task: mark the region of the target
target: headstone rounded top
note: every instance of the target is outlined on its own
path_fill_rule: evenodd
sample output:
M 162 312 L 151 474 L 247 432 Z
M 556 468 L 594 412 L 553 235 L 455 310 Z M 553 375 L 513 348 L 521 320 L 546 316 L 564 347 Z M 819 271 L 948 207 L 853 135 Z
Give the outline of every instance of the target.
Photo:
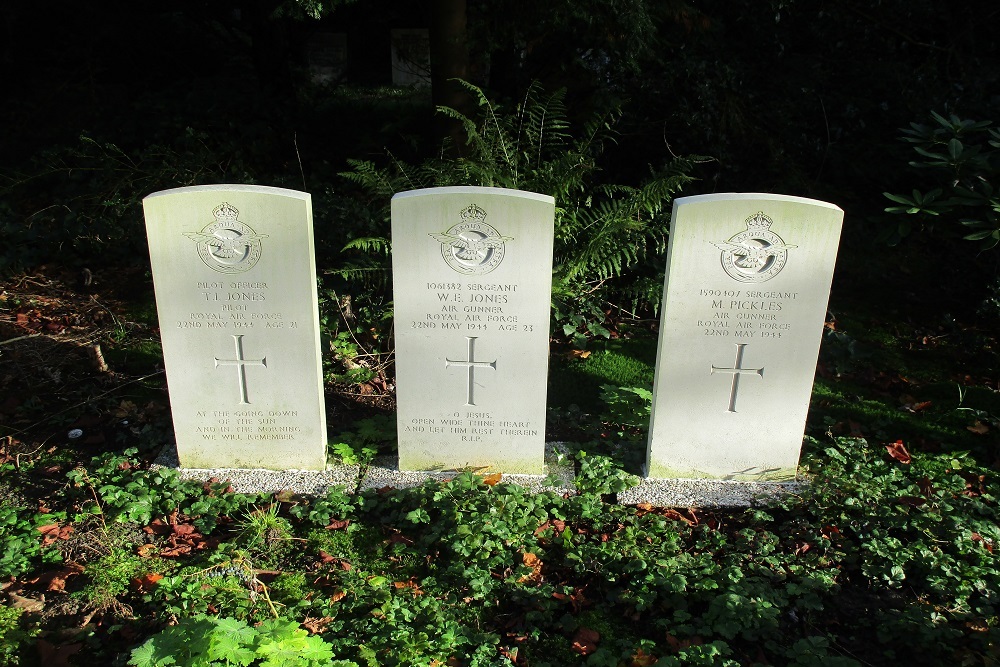
M 677 204 L 697 203 L 719 201 L 746 200 L 768 200 L 812 205 L 842 211 L 840 207 L 832 203 L 803 197 L 770 193 L 714 193 L 712 194 L 695 195 L 677 198 L 673 201 Z
M 290 189 L 258 185 L 236 184 L 219 184 L 211 185 L 186 186 L 159 191 L 152 193 L 143 198 L 143 202 L 158 197 L 201 192 L 241 192 L 266 194 L 307 200 L 312 197 L 309 193 Z
M 555 200 L 553 196 L 532 192 L 507 188 L 476 186 L 449 186 L 447 187 L 439 187 L 419 189 L 397 193 L 391 198 L 394 200 L 411 197 L 434 195 L 486 195 L 491 194 L 527 198 L 554 204 Z

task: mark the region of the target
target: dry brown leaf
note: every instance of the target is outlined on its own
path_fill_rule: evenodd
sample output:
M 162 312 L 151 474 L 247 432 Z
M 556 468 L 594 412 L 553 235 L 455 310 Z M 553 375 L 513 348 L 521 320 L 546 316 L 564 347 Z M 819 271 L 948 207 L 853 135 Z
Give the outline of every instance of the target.
M 596 651 L 598 642 L 600 641 L 600 634 L 595 630 L 583 627 L 580 627 L 574 636 L 571 650 L 581 655 L 586 656 Z
M 338 530 L 343 529 L 350 525 L 350 520 L 333 520 L 330 524 L 325 527 L 326 530 Z
M 482 477 L 483 483 L 488 486 L 493 486 L 500 482 L 502 478 L 502 473 L 494 473 Z
M 522 576 L 518 579 L 518 583 L 537 582 L 541 581 L 541 572 L 543 564 L 539 557 L 531 552 L 527 552 L 522 555 L 522 563 L 532 570 L 531 574 Z
M 394 587 L 398 590 L 407 589 L 411 589 L 414 595 L 423 595 L 424 591 L 421 590 L 416 582 L 412 580 L 406 581 L 397 581 L 393 582 Z
M 346 592 L 342 591 L 336 591 L 330 596 L 331 602 L 337 602 L 345 597 L 346 597 Z
M 149 543 L 137 547 L 136 551 L 137 555 L 143 558 L 150 558 L 156 555 L 157 551 L 156 545 Z
M 49 525 L 38 526 L 37 529 L 43 536 L 42 545 L 47 546 L 59 540 L 67 540 L 74 530 L 72 526 L 67 525 L 61 526 L 58 523 L 48 524 Z
M 325 631 L 330 622 L 334 621 L 334 617 L 327 616 L 319 618 L 316 618 L 307 616 L 302 622 L 302 626 L 312 634 L 319 634 Z
M 82 565 L 75 563 L 68 563 L 64 568 L 57 570 L 44 573 L 27 581 L 33 585 L 43 584 L 48 591 L 64 591 L 67 579 L 80 574 L 85 570 Z
M 983 435 L 989 432 L 989 426 L 978 420 L 973 425 L 966 427 L 969 431 L 979 435 Z
M 133 578 L 131 583 L 134 591 L 145 592 L 151 590 L 159 580 L 163 579 L 163 575 L 156 573 L 147 573 L 141 577 Z
M 650 667 L 655 664 L 658 660 L 656 657 L 646 654 L 640 647 L 632 659 L 632 667 Z
M 911 461 L 911 457 L 902 440 L 898 440 L 885 446 L 887 451 L 892 458 L 904 464 L 909 464 Z
M 182 536 L 193 536 L 197 532 L 195 526 L 191 524 L 177 524 L 172 527 L 172 531 L 175 535 Z

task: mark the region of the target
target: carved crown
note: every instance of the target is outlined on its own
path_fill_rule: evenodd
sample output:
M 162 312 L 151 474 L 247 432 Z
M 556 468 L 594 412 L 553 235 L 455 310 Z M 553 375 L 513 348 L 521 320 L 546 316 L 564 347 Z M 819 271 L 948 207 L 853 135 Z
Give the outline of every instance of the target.
M 749 230 L 768 230 L 773 223 L 772 219 L 762 212 L 757 212 L 757 213 L 747 218 L 745 222 Z
M 476 205 L 472 204 L 460 213 L 463 222 L 472 222 L 470 221 L 480 222 L 484 221 L 487 215 L 485 211 Z
M 218 221 L 236 221 L 239 213 L 238 210 L 229 203 L 224 202 L 213 210 L 213 214 Z

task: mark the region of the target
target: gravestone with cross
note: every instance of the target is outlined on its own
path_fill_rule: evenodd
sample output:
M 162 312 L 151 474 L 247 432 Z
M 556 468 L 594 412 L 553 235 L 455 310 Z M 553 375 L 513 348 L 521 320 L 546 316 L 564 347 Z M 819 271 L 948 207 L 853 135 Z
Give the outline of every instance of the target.
M 766 194 L 721 194 L 681 198 L 674 201 L 647 456 L 647 474 L 654 478 L 712 478 L 751 481 L 785 481 L 795 479 L 844 212 L 833 204 L 801 198 Z
M 319 344 L 317 298 L 310 195 L 301 192 L 257 186 L 228 185 L 181 188 L 150 194 L 143 202 L 177 450 L 182 468 L 324 469 L 326 461 L 326 426 Z
M 472 469 L 531 474 L 543 474 L 549 317 L 553 237 L 554 201 L 550 196 L 507 189 L 453 186 L 400 193 L 392 199 L 392 232 L 399 469 L 420 471 Z

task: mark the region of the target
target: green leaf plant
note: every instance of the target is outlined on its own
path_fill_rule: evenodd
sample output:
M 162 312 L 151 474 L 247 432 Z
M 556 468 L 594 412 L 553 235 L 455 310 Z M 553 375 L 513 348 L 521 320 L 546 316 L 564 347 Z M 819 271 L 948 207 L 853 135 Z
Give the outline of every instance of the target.
M 459 122 L 465 130 L 465 155 L 457 159 L 434 157 L 412 166 L 390 155 L 391 165 L 382 168 L 367 160 L 348 160 L 352 170 L 341 174 L 384 205 L 383 220 L 388 221 L 388 203 L 394 193 L 406 190 L 442 186 L 469 185 L 519 189 L 551 195 L 556 199 L 553 284 L 553 298 L 556 310 L 553 326 L 580 341 L 594 335 L 608 337 L 603 304 L 618 297 L 630 299 L 633 310 L 638 304 L 656 310 L 663 279 L 641 280 L 645 260 L 664 255 L 669 221 L 669 205 L 674 195 L 693 178 L 689 174 L 700 157 L 678 157 L 659 169 L 651 169 L 646 182 L 635 186 L 603 181 L 598 159 L 615 137 L 614 128 L 622 113 L 619 109 L 593 114 L 576 129 L 568 119 L 564 89 L 548 93 L 536 82 L 530 86 L 520 103 L 511 109 L 492 102 L 481 88 L 461 81 L 477 104 L 477 113 L 470 117 L 449 107 L 438 107 L 438 112 Z M 380 236 L 374 234 L 349 242 L 344 251 L 360 251 L 382 257 L 384 270 L 388 270 L 387 251 L 390 244 L 384 227 Z M 613 294 L 608 283 L 614 278 L 620 292 Z
M 357 667 L 356 663 L 344 660 L 333 660 L 333 648 L 319 636 L 311 636 L 294 621 L 278 618 L 268 620 L 255 627 L 239 619 L 198 615 L 180 620 L 177 625 L 166 628 L 132 651 L 128 664 L 134 667 L 213 667 L 248 666 L 271 667 Z
M 911 123 L 910 128 L 902 129 L 900 140 L 911 145 L 917 157 L 908 164 L 934 186 L 926 191 L 915 187 L 910 195 L 883 193 L 885 197 L 899 205 L 886 207 L 886 212 L 911 218 L 932 227 L 934 219 L 942 219 L 968 228 L 962 238 L 972 241 L 979 241 L 984 249 L 992 249 L 1000 245 L 1000 193 L 997 189 L 1000 172 L 1000 129 L 991 127 L 992 122 L 963 119 L 952 113 L 947 117 L 931 111 L 932 124 Z M 895 238 L 900 238 L 910 233 L 912 226 L 911 219 L 904 219 L 897 228 Z

